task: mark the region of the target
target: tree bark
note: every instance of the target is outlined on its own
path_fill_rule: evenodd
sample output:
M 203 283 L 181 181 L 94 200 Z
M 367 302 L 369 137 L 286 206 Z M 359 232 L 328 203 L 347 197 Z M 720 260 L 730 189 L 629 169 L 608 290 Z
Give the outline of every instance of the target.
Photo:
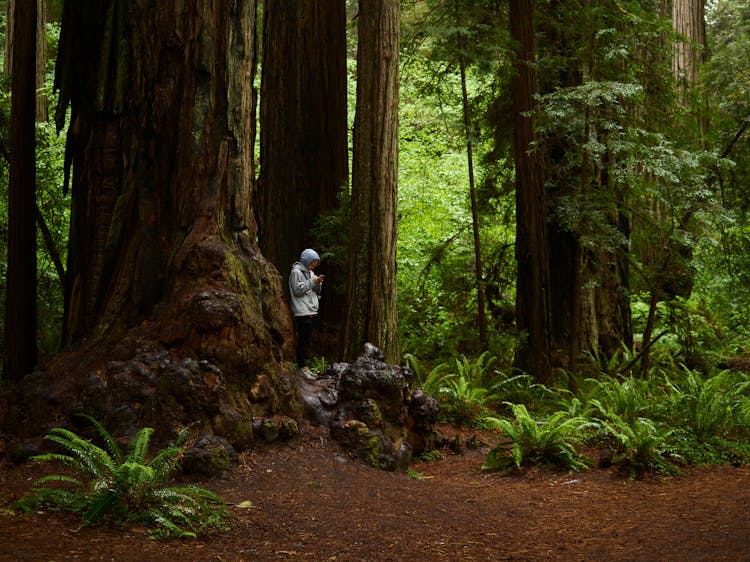
M 5 341 L 3 367 L 5 380 L 15 382 L 35 368 L 37 360 L 36 333 L 36 163 L 35 119 L 36 101 L 36 2 L 17 2 L 11 20 L 16 33 L 13 43 L 13 56 L 11 84 L 12 101 L 10 123 L 11 152 L 10 157 L 10 179 L 8 187 L 8 262 L 7 285 L 5 296 Z
M 461 81 L 464 127 L 466 141 L 468 172 L 469 181 L 475 261 L 475 282 L 477 293 L 477 320 L 479 331 L 479 340 L 482 351 L 488 350 L 487 319 L 485 305 L 485 288 L 483 274 L 483 265 L 477 201 L 473 160 L 473 151 L 471 115 L 467 89 L 466 66 L 463 52 L 464 48 L 463 36 L 459 34 L 458 44 L 459 54 L 459 64 Z M 460 14 L 460 7 L 456 1 L 456 11 L 457 27 L 461 27 Z
M 523 337 L 513 362 L 517 368 L 534 376 L 541 382 L 548 383 L 551 379 L 549 331 L 549 278 L 545 221 L 546 215 L 545 194 L 537 152 L 531 145 L 534 139 L 534 97 L 538 90 L 536 74 L 534 69 L 535 43 L 534 5 L 521 0 L 510 0 L 511 35 L 519 46 L 514 62 L 515 72 L 512 83 L 514 127 L 514 155 L 516 167 L 516 213 L 517 217 L 516 256 L 518 267 L 516 297 L 516 324 Z
M 400 361 L 397 316 L 396 257 L 396 219 L 398 148 L 399 2 L 395 0 L 361 0 L 359 6 L 359 29 L 357 63 L 357 103 L 354 127 L 353 168 L 346 328 L 344 332 L 344 348 L 347 359 L 352 360 L 358 356 L 365 342 L 370 342 L 383 350 L 387 362 L 394 363 Z
M 45 0 L 36 0 L 37 4 L 36 27 L 34 35 L 36 42 L 35 62 L 36 66 L 36 121 L 43 122 L 48 119 L 48 100 L 42 89 L 45 83 L 47 58 L 46 39 L 47 6 Z M 12 69 L 15 38 L 15 24 L 13 20 L 14 7 L 18 0 L 7 0 L 6 9 L 5 55 L 4 64 L 4 72 L 12 76 Z
M 674 77 L 680 86 L 684 96 L 690 88 L 697 84 L 699 69 L 705 57 L 705 50 L 706 40 L 704 14 L 704 0 L 672 0 L 672 18 L 674 31 L 681 37 L 675 42 L 672 64 Z
M 129 395 L 118 411 L 126 411 L 129 424 L 153 423 L 157 429 L 197 421 L 204 427 L 234 439 L 250 415 L 292 410 L 297 406 L 291 381 L 293 340 L 289 313 L 284 303 L 279 274 L 261 254 L 256 243 L 257 228 L 252 214 L 254 121 L 255 1 L 227 0 L 180 3 L 164 0 L 143 3 L 91 0 L 65 3 L 55 86 L 59 89 L 58 125 L 62 125 L 68 105 L 71 110 L 66 152 L 66 167 L 72 166 L 72 204 L 65 300 L 64 341 L 68 349 L 51 360 L 49 393 L 59 398 L 47 415 L 65 417 L 75 410 L 102 411 L 91 385 L 108 390 L 98 400 L 111 400 L 125 382 L 113 374 L 110 361 L 129 361 L 152 349 L 153 364 L 138 369 L 155 369 L 140 397 Z M 202 366 L 204 393 L 194 388 L 179 405 L 184 408 L 184 419 L 170 419 L 159 408 L 173 391 L 171 383 L 158 381 L 159 350 Z M 213 400 L 211 408 L 202 408 L 202 400 Z M 169 372 L 184 374 L 182 366 Z
M 36 63 L 36 121 L 45 123 L 48 119 L 48 100 L 44 90 L 46 78 L 47 57 L 46 36 L 47 10 L 45 0 L 37 0 L 37 23 L 36 40 L 37 44 L 35 57 Z
M 264 39 L 260 107 L 260 149 L 261 163 L 258 193 L 259 242 L 262 252 L 284 276 L 288 275 L 292 263 L 298 259 L 302 250 L 315 244 L 310 231 L 317 218 L 337 208 L 340 193 L 348 184 L 347 98 L 346 75 L 346 16 L 344 0 L 271 0 L 264 3 Z M 325 258 L 332 248 L 316 247 L 324 257 L 322 266 L 326 274 L 326 294 L 320 312 L 326 326 L 340 326 L 343 320 L 344 282 L 342 268 Z

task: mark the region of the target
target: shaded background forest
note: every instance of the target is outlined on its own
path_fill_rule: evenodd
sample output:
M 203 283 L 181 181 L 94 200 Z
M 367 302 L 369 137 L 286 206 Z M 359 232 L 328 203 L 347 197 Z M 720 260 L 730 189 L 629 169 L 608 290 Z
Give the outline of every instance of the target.
M 180 79 L 196 87 L 196 97 L 181 102 L 200 110 L 203 82 L 174 71 L 161 90 L 150 90 L 146 77 L 158 77 L 163 61 L 119 84 L 124 69 L 100 65 L 98 41 L 127 50 L 109 37 L 112 13 L 99 8 L 103 33 L 91 35 L 90 44 L 76 44 L 75 33 L 96 20 L 64 15 L 62 2 L 39 2 L 46 16 L 43 64 L 37 65 L 36 152 L 36 344 L 41 366 L 64 346 L 106 356 L 131 328 L 161 317 L 145 340 L 156 332 L 180 356 L 210 357 L 225 373 L 238 372 L 250 387 L 264 372 L 289 370 L 291 337 L 287 310 L 278 307 L 289 265 L 303 246 L 320 250 L 328 283 L 318 350 L 329 361 L 354 357 L 364 341 L 374 340 L 394 363 L 409 355 L 430 366 L 488 352 L 502 369 L 519 369 L 545 384 L 578 372 L 643 374 L 680 365 L 706 371 L 747 355 L 750 262 L 747 218 L 748 106 L 750 7 L 745 0 L 706 2 L 684 0 L 573 5 L 563 2 L 503 3 L 474 1 L 375 2 L 378 8 L 398 9 L 397 58 L 381 35 L 389 28 L 368 28 L 382 17 L 350 2 L 243 3 L 245 32 L 239 67 L 226 67 L 229 115 L 225 134 L 241 140 L 227 148 L 236 186 L 222 232 L 243 233 L 239 243 L 254 260 L 256 246 L 272 266 L 244 266 L 257 274 L 225 294 L 251 293 L 246 318 L 261 307 L 270 326 L 263 337 L 239 330 L 229 343 L 206 345 L 205 330 L 216 328 L 211 317 L 163 308 L 174 249 L 187 265 L 171 289 L 176 296 L 197 277 L 211 277 L 210 248 L 182 255 L 177 246 L 133 260 L 135 277 L 107 282 L 108 260 L 166 235 L 182 240 L 205 204 L 208 190 L 179 201 L 181 190 L 159 192 L 161 185 L 189 183 L 206 169 L 191 163 L 221 152 L 220 144 L 207 144 L 171 171 L 152 164 L 114 172 L 155 187 L 135 205 L 137 220 L 118 224 L 125 244 L 112 249 L 111 224 L 75 223 L 77 186 L 95 184 L 98 171 L 91 163 L 99 147 L 118 150 L 134 137 L 128 162 L 158 162 L 170 140 Z M 12 150 L 9 47 L 6 42 L 2 108 L 2 204 L 8 209 Z M 138 230 L 150 213 L 143 201 L 176 220 L 168 227 Z M 148 43 L 143 53 L 158 52 L 142 29 L 124 36 L 127 44 Z M 204 311 L 234 305 L 203 292 Z M 8 374 L 8 322 L 6 309 L 5 382 L 19 379 L 30 370 Z M 128 285 L 139 289 L 108 310 L 101 299 L 122 295 Z M 257 349 L 235 361 L 229 347 L 243 347 L 249 338 Z M 267 392 L 265 410 L 285 410 L 284 401 Z M 73 282 L 75 271 L 92 281 L 88 290 Z M 376 68 L 377 61 L 398 62 L 397 72 Z M 370 140 L 395 136 L 398 147 Z M 0 258 L 4 283 L 10 256 Z M 383 154 L 362 156 L 374 144 Z M 377 79 L 399 76 L 395 86 Z M 183 325 L 191 323 L 202 326 L 195 334 Z M 361 209 L 381 211 L 362 219 Z M 103 237 L 99 250 L 86 244 Z M 163 108 L 164 124 L 153 120 Z M 155 123 L 145 135 L 138 128 Z M 3 237 L 9 228 L 3 212 Z M 145 92 L 146 102 L 131 101 Z

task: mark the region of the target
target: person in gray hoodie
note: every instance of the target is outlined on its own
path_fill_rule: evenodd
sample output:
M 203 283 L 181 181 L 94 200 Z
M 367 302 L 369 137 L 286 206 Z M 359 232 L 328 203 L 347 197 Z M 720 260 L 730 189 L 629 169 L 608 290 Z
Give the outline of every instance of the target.
M 314 269 L 320 262 L 320 257 L 316 251 L 308 248 L 302 251 L 300 259 L 293 264 L 289 278 L 289 287 L 291 299 L 291 310 L 294 318 L 297 335 L 297 345 L 296 349 L 297 365 L 304 377 L 311 379 L 315 378 L 307 366 L 308 352 L 311 343 L 314 319 L 317 315 L 324 276 L 315 274 Z

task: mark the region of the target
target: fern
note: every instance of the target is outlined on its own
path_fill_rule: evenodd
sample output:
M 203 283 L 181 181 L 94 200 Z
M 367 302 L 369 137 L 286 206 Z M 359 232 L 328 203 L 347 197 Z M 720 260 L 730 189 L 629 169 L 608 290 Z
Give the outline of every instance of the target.
M 711 377 L 703 377 L 699 373 L 685 369 L 685 374 L 680 381 L 667 380 L 667 385 L 671 392 L 669 404 L 671 416 L 689 426 L 699 439 L 704 439 L 731 429 L 744 423 L 748 400 L 745 394 L 750 385 L 749 381 L 741 379 L 738 374 L 728 371 L 723 371 Z
M 140 429 L 135 438 L 131 443 L 127 459 L 129 462 L 141 464 L 146 463 L 146 455 L 148 451 L 149 443 L 154 431 L 152 428 L 147 427 Z
M 414 372 L 417 387 L 422 389 L 427 394 L 434 397 L 438 396 L 443 386 L 444 380 L 448 375 L 447 371 L 448 367 L 444 362 L 436 366 L 428 373 L 422 363 L 413 354 L 405 354 L 404 358 L 407 364 Z
M 490 417 L 485 420 L 509 437 L 509 443 L 501 443 L 490 450 L 483 468 L 489 470 L 510 468 L 514 465 L 519 471 L 523 466 L 532 465 L 560 466 L 574 470 L 587 469 L 587 462 L 578 452 L 576 446 L 583 440 L 589 421 L 582 417 L 572 417 L 565 411 L 558 411 L 543 421 L 534 420 L 524 405 L 508 403 L 515 419 L 511 420 Z
M 48 475 L 38 479 L 30 492 L 15 505 L 28 511 L 38 506 L 80 513 L 87 524 L 99 522 L 107 518 L 117 523 L 129 521 L 141 522 L 150 526 L 157 525 L 155 536 L 195 537 L 197 529 L 223 526 L 228 514 L 220 497 L 211 491 L 195 486 L 178 488 L 162 486 L 178 469 L 183 452 L 180 446 L 187 438 L 187 430 L 181 431 L 176 441 L 159 452 L 148 462 L 148 451 L 153 429 L 145 427 L 138 432 L 128 448 L 126 457 L 113 438 L 98 422 L 87 416 L 94 424 L 106 445 L 110 453 L 64 428 L 56 428 L 44 438 L 55 443 L 67 450 L 68 454 L 51 453 L 35 456 L 32 460 L 61 462 L 76 472 L 80 479 L 65 475 Z M 55 484 L 51 488 L 44 484 Z
M 117 442 L 109 432 L 102 426 L 98 420 L 88 415 L 82 414 L 81 417 L 89 421 L 93 425 L 104 442 L 111 458 L 116 463 L 122 462 L 124 459 L 123 451 Z
M 629 422 L 644 416 L 650 416 L 656 401 L 652 395 L 653 385 L 646 379 L 638 379 L 634 377 L 619 378 L 607 376 L 600 379 L 586 379 L 588 392 L 584 399 L 603 419 L 607 419 L 613 414 Z
M 663 429 L 651 420 L 646 418 L 640 418 L 630 421 L 612 413 L 609 420 L 602 422 L 601 426 L 604 432 L 612 436 L 617 442 L 616 449 L 612 462 L 626 472 L 630 478 L 640 477 L 651 472 L 673 474 L 677 471 L 675 462 L 679 457 L 668 445 L 668 440 L 674 431 L 667 429 Z

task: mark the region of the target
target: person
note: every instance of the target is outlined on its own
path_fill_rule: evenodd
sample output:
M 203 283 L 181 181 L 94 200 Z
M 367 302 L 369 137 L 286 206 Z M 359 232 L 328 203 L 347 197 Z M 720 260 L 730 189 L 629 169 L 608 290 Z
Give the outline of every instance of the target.
M 314 320 L 317 315 L 324 276 L 315 274 L 314 270 L 320 262 L 320 256 L 315 250 L 308 248 L 302 251 L 300 259 L 293 264 L 289 278 L 289 287 L 291 298 L 291 308 L 294 319 L 297 336 L 296 358 L 298 367 L 302 376 L 311 380 L 316 378 L 307 366 L 309 348 L 311 344 Z

